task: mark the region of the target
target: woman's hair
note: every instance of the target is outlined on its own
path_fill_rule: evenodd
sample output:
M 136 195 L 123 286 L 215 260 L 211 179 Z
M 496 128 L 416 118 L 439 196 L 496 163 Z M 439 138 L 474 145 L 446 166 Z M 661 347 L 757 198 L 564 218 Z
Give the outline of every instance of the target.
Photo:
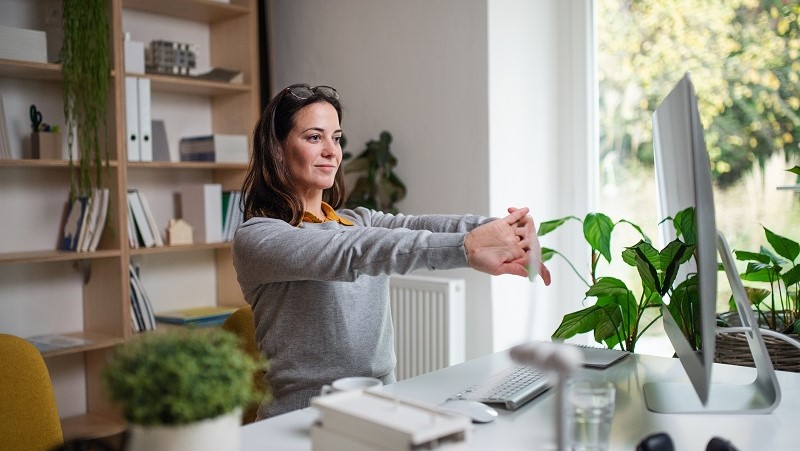
M 298 112 L 306 106 L 316 103 L 325 102 L 330 104 L 335 108 L 340 124 L 342 120 L 342 109 L 334 90 L 310 88 L 304 84 L 296 84 L 282 90 L 274 96 L 262 113 L 254 129 L 253 142 L 253 150 L 247 174 L 242 187 L 242 207 L 245 221 L 252 217 L 260 216 L 281 219 L 295 226 L 300 224 L 303 216 L 303 200 L 295 190 L 294 181 L 289 170 L 284 143 L 293 126 Z M 345 200 L 345 182 L 342 164 L 336 172 L 333 187 L 323 190 L 323 200 L 335 209 L 339 208 Z M 303 95 L 295 95 L 292 91 L 296 88 L 302 89 Z

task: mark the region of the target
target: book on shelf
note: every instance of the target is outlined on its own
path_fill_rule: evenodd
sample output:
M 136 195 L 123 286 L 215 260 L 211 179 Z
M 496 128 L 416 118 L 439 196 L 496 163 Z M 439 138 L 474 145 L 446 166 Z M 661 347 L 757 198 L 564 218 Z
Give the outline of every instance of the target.
M 208 68 L 193 68 L 189 69 L 189 77 L 197 79 L 225 82 L 233 84 L 243 84 L 244 78 L 241 71 L 218 67 L 210 67 Z
M 92 340 L 84 338 L 58 334 L 45 334 L 28 337 L 25 339 L 32 344 L 42 353 L 87 345 L 92 343 Z
M 194 184 L 184 186 L 181 191 L 181 201 L 182 217 L 193 229 L 194 243 L 215 243 L 224 241 L 222 234 L 222 189 L 221 184 Z
M 249 158 L 248 151 L 248 141 L 246 135 L 214 134 L 210 135 L 194 136 L 181 138 L 179 145 L 180 161 L 200 161 L 233 163 L 247 163 Z
M 0 96 L 0 159 L 12 159 L 10 144 L 9 139 L 9 133 L 5 116 L 5 113 L 2 94 Z
M 11 27 L 9 26 L 0 25 L 0 58 L 6 59 L 47 63 L 47 42 L 45 31 Z
M 155 313 L 155 317 L 157 321 L 166 323 L 182 325 L 203 326 L 221 325 L 231 314 L 237 310 L 237 307 L 223 306 L 206 306 L 204 307 L 196 307 Z
M 239 205 L 241 198 L 241 191 L 227 191 L 223 193 L 222 203 L 223 221 L 223 229 L 222 234 L 224 241 L 232 241 L 235 232 L 239 225 L 241 225 L 243 218 L 243 213 Z
M 136 189 L 129 189 L 127 195 L 130 214 L 129 218 L 133 219 L 128 226 L 129 234 L 129 244 L 133 244 L 133 247 L 155 247 L 164 245 L 163 239 L 160 234 L 153 215 L 143 194 Z
M 140 279 L 137 267 L 129 263 L 130 293 L 131 325 L 133 332 L 139 332 L 156 329 L 156 323 L 150 299 Z
M 85 222 L 84 217 L 86 214 L 87 206 L 89 202 L 89 197 L 81 196 L 74 199 L 74 201 L 67 207 L 67 211 L 64 219 L 59 243 L 59 250 L 72 251 L 78 250 L 78 245 L 81 234 L 81 229 Z

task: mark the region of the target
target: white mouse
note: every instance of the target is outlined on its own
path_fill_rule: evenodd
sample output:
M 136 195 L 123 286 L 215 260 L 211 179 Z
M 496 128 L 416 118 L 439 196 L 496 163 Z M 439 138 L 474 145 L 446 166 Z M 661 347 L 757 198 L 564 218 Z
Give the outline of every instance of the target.
M 477 401 L 454 399 L 456 400 L 449 400 L 439 406 L 439 409 L 444 411 L 453 412 L 464 415 L 472 419 L 473 422 L 478 423 L 487 423 L 495 420 L 499 413 L 493 408 Z

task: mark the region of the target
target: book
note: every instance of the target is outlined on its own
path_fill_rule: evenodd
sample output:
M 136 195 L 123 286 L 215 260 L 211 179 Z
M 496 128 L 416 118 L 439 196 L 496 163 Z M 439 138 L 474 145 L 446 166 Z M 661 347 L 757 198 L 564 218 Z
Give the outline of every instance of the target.
M 164 242 L 161 235 L 160 231 L 148 203 L 147 199 L 143 193 L 137 192 L 150 229 L 153 235 L 155 242 L 155 246 L 158 247 L 164 246 Z
M 94 225 L 94 229 L 88 251 L 92 252 L 97 250 L 106 222 L 108 214 L 109 192 L 109 188 L 104 188 L 100 190 L 100 208 L 99 213 Z
M 157 321 L 174 324 L 186 325 L 205 326 L 222 324 L 231 314 L 237 310 L 237 307 L 221 306 L 207 306 L 205 307 L 196 307 L 155 313 L 155 318 Z
M 87 207 L 87 211 L 84 215 L 80 236 L 76 250 L 79 252 L 87 252 L 91 241 L 90 233 L 94 235 L 94 222 L 96 221 L 99 214 L 100 200 L 99 189 L 94 189 L 91 196 L 88 201 Z
M 5 113 L 2 94 L 0 97 L 0 159 L 12 159 L 11 150 L 9 140 L 9 133 L 5 116 Z
M 156 323 L 150 299 L 141 281 L 137 268 L 133 265 L 129 264 L 131 311 L 131 318 L 132 328 L 134 332 L 138 332 L 156 329 Z
M 241 71 L 217 67 L 211 67 L 209 68 L 193 68 L 189 70 L 189 77 L 199 79 L 226 82 L 233 84 L 243 84 L 243 75 Z
M 214 134 L 208 135 L 185 137 L 180 140 L 179 147 L 180 157 L 181 161 L 202 161 L 236 163 L 247 163 L 249 158 L 247 136 L 243 135 Z
M 128 189 L 128 202 L 130 211 L 134 221 L 135 231 L 138 232 L 138 237 L 141 238 L 141 243 L 143 247 L 152 247 L 156 246 L 156 241 L 145 212 L 143 205 L 139 196 L 138 190 L 134 189 Z
M 87 345 L 92 343 L 92 340 L 84 338 L 58 334 L 46 334 L 29 337 L 25 339 L 32 344 L 42 353 L 68 348 Z
M 47 63 L 47 46 L 46 33 L 43 31 L 11 27 L 0 25 L 0 58 L 7 59 Z
M 89 199 L 82 196 L 76 198 L 69 206 L 63 225 L 59 248 L 60 250 L 71 251 L 77 250 L 81 232 L 81 228 L 84 223 L 84 217 Z
M 222 189 L 221 184 L 194 184 L 185 186 L 181 191 L 182 218 L 193 228 L 194 241 L 198 243 L 215 243 L 223 241 L 222 230 Z

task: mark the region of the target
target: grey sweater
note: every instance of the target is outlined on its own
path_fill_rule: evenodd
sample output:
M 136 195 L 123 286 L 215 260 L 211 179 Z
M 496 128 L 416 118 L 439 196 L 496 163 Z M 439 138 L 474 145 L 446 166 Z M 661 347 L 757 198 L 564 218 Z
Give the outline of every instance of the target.
M 273 391 L 273 401 L 259 407 L 259 418 L 265 418 L 308 406 L 310 398 L 318 394 L 322 386 L 338 378 L 350 376 L 371 376 L 380 378 L 386 383 L 394 382 L 394 340 L 389 301 L 388 275 L 394 273 L 404 274 L 417 269 L 450 269 L 468 266 L 463 243 L 467 232 L 492 219 L 476 216 L 431 215 L 411 216 L 386 214 L 362 208 L 336 211 L 340 216 L 353 222 L 354 226 L 346 226 L 334 221 L 302 224 L 296 228 L 281 220 L 268 218 L 251 218 L 237 230 L 233 244 L 233 261 L 245 299 L 252 307 L 255 319 L 256 341 L 269 360 L 270 368 L 266 378 Z

